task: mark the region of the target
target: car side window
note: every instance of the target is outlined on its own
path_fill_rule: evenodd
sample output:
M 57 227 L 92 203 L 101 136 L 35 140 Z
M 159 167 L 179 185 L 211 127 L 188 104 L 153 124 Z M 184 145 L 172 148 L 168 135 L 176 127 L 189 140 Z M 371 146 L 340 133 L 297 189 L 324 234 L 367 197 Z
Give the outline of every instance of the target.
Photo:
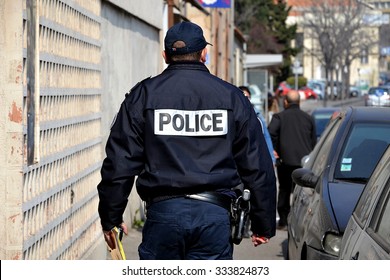
M 373 239 L 377 234 L 377 241 L 382 244 L 382 247 L 387 247 L 390 251 L 390 179 L 389 179 L 381 195 L 377 205 L 376 205 L 374 213 L 372 218 L 370 222 L 369 229 L 373 234 Z
M 379 124 L 355 123 L 352 128 L 351 131 L 346 140 L 342 151 L 338 160 L 335 172 L 335 179 L 354 181 L 361 181 L 362 183 L 366 183 L 379 160 L 389 144 L 389 137 L 388 135 L 390 127 L 387 123 Z
M 385 185 L 388 179 L 387 174 L 381 176 L 377 174 L 373 174 L 373 179 L 369 181 L 360 197 L 358 202 L 354 211 L 354 215 L 357 222 L 362 228 L 365 225 L 370 215 L 370 208 L 374 201 L 377 199 L 378 193 L 377 189 L 381 186 Z M 387 183 L 387 190 L 389 187 L 389 180 Z
M 337 118 L 334 124 L 329 132 L 325 137 L 325 139 L 319 146 L 318 144 L 319 150 L 317 156 L 316 156 L 311 169 L 314 174 L 318 176 L 324 171 L 326 167 L 327 161 L 329 154 L 330 149 L 331 151 L 331 146 L 336 135 L 338 129 L 341 124 L 341 119 Z

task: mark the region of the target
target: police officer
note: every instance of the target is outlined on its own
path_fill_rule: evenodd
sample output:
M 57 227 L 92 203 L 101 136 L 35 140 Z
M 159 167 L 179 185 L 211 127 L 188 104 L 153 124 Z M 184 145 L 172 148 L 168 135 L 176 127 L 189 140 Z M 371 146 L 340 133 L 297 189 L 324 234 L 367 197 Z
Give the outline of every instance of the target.
M 238 88 L 210 74 L 206 66 L 207 43 L 199 26 L 189 22 L 181 22 L 170 28 L 165 36 L 163 56 L 168 66 L 160 75 L 140 82 L 126 95 L 113 125 L 106 146 L 106 156 L 101 169 L 102 179 L 98 186 L 100 200 L 98 209 L 106 242 L 113 249 L 113 241 L 109 231 L 116 226 L 121 227 L 127 234 L 127 229 L 122 217 L 136 176 L 136 188 L 139 195 L 147 204 L 147 217 L 143 230 L 142 242 L 138 249 L 140 259 L 232 259 L 233 251 L 230 223 L 230 204 L 236 195 L 232 188 L 242 184 L 252 192 L 251 203 L 252 241 L 255 246 L 265 243 L 275 234 L 276 208 L 276 181 L 270 156 L 259 123 L 251 104 Z

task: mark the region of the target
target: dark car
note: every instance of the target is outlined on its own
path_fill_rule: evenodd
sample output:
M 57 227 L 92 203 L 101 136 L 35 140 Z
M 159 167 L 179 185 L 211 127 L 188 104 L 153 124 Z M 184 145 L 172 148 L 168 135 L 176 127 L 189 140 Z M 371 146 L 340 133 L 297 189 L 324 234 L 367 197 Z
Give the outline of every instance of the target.
M 331 118 L 333 114 L 339 110 L 340 110 L 340 108 L 334 107 L 321 107 L 314 109 L 311 113 L 312 117 L 313 117 L 315 122 L 317 139 L 319 139 L 321 135 L 325 129 Z
M 390 147 L 388 147 L 386 152 L 382 157 L 373 173 L 362 194 L 350 219 L 342 239 L 340 255 L 340 259 L 355 260 L 390 260 Z
M 296 169 L 291 176 L 296 184 L 293 193 L 291 210 L 288 217 L 288 259 L 337 259 L 341 243 L 341 239 L 353 210 L 374 168 L 390 142 L 390 110 L 385 108 L 361 107 L 345 107 L 339 113 L 334 115 L 314 149 L 309 155 L 302 168 Z

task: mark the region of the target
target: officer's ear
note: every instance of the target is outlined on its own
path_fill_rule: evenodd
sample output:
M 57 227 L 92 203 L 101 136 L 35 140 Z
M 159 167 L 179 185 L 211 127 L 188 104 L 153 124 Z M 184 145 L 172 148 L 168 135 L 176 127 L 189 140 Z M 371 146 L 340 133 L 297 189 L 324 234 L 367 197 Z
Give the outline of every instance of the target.
M 166 64 L 167 64 L 171 63 L 169 61 L 169 59 L 164 49 L 162 52 L 162 55 Z
M 207 48 L 204 48 L 201 53 L 201 56 L 200 61 L 203 63 L 205 63 L 207 58 Z

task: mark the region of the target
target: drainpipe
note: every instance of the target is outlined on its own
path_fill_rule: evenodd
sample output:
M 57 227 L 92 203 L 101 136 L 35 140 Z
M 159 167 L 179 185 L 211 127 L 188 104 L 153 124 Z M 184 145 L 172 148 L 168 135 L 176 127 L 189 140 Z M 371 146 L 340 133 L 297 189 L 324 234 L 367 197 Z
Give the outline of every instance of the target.
M 231 83 L 234 84 L 234 73 L 235 75 L 234 66 L 234 44 L 235 40 L 234 29 L 235 25 L 234 20 L 234 0 L 231 0 L 230 17 L 231 15 L 230 24 L 230 35 L 229 33 L 230 41 L 230 72 L 229 78 Z
M 174 25 L 174 15 L 173 11 L 174 5 L 174 0 L 167 0 L 168 6 L 168 29 Z
M 38 0 L 27 0 L 26 13 L 27 11 L 27 55 L 26 59 L 27 69 L 27 113 L 27 165 L 31 165 L 35 163 L 39 160 L 39 106 L 39 23 Z

